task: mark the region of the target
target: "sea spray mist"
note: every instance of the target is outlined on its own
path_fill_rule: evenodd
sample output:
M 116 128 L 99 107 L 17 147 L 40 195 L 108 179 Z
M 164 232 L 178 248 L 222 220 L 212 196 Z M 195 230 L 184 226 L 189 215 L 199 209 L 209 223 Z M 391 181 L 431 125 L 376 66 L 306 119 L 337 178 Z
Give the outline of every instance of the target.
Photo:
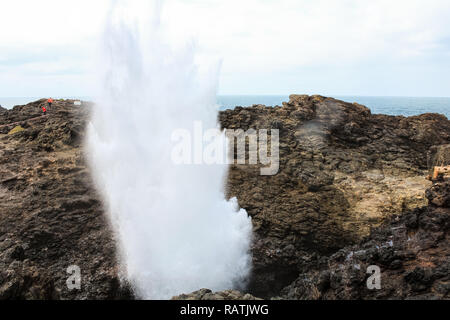
M 217 128 L 216 95 L 219 65 L 205 68 L 198 62 L 196 46 L 191 43 L 175 49 L 164 35 L 165 26 L 161 23 L 159 6 L 147 9 L 143 1 L 122 2 L 116 0 L 111 7 L 102 40 L 100 61 L 98 65 L 99 93 L 88 129 L 87 152 L 95 181 L 104 201 L 112 226 L 116 233 L 122 262 L 128 279 L 134 287 L 139 297 L 150 299 L 163 299 L 202 288 L 217 290 L 236 288 L 243 284 L 249 275 L 251 264 L 249 249 L 251 238 L 251 220 L 243 209 L 238 210 L 235 201 L 224 200 L 223 188 L 227 167 L 223 165 L 176 165 L 171 158 L 173 143 L 171 136 L 174 130 L 191 127 L 195 121 L 201 121 L 205 128 Z

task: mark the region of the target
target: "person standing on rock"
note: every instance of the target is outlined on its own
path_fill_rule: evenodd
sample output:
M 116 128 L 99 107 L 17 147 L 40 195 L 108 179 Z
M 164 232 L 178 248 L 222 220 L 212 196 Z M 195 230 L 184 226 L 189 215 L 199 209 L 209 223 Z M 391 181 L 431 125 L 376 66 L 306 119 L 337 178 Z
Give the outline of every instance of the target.
M 46 113 L 47 110 L 45 106 L 42 106 L 43 115 L 44 115 L 45 117 Z
M 53 101 L 53 99 L 51 97 L 47 100 L 48 104 L 49 109 L 52 105 Z

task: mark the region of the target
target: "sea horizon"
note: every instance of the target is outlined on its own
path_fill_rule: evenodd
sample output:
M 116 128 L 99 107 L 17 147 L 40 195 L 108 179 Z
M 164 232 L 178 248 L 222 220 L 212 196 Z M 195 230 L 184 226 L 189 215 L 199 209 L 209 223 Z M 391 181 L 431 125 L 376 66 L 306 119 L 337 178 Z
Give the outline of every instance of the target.
M 340 95 L 322 95 L 352 103 L 355 102 L 366 106 L 375 114 L 381 114 L 411 116 L 427 113 L 440 113 L 450 118 L 450 97 L 401 96 L 386 96 Z M 217 102 L 220 110 L 232 109 L 238 106 L 245 107 L 260 104 L 268 106 L 281 106 L 283 102 L 289 101 L 290 94 L 282 95 L 269 94 L 259 95 L 231 94 L 227 95 L 217 95 Z M 42 97 L 0 97 L 0 104 L 3 108 L 10 109 L 17 105 L 23 105 L 44 98 Z M 94 98 L 87 96 L 57 96 L 53 99 L 78 99 L 91 102 Z

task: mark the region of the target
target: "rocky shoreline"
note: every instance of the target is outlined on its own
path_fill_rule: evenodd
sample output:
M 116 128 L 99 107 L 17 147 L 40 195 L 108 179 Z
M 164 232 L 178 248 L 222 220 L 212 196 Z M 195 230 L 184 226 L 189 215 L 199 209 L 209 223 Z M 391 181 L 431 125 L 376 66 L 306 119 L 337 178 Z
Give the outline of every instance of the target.
M 429 169 L 437 159 L 438 146 L 450 143 L 450 122 L 444 115 L 426 114 L 413 117 L 374 115 L 364 106 L 318 96 L 291 95 L 289 102 L 280 107 L 255 106 L 224 111 L 219 116 L 223 128 L 276 128 L 280 129 L 280 171 L 275 177 L 259 177 L 257 166 L 232 166 L 229 173 L 227 194 L 238 198 L 240 206 L 246 209 L 253 219 L 256 238 L 253 246 L 254 270 L 249 290 L 254 295 L 266 298 L 278 296 L 283 288 L 303 274 L 314 269 L 330 256 L 347 245 L 357 243 L 370 234 L 371 229 L 380 226 L 392 217 L 428 205 L 425 190 L 432 186 L 425 178 Z
M 82 144 L 86 122 L 91 105 L 74 106 L 72 101 L 56 101 L 45 117 L 41 117 L 41 107 L 47 103 L 45 99 L 23 106 L 18 106 L 0 113 L 0 299 L 113 299 L 130 297 L 130 293 L 122 289 L 116 255 L 116 246 L 101 203 L 92 183 L 84 158 Z M 72 265 L 80 266 L 84 290 L 68 290 L 66 282 L 69 276 L 66 269 Z M 24 129 L 14 133 L 9 133 L 18 126 Z
M 448 298 L 450 266 L 448 233 L 450 212 L 449 205 L 450 181 L 431 182 L 425 179 L 434 165 L 450 160 L 450 122 L 444 115 L 428 114 L 411 117 L 374 115 L 364 106 L 319 96 L 291 95 L 290 101 L 278 107 L 254 106 L 219 112 L 219 120 L 223 129 L 280 129 L 280 170 L 276 176 L 260 176 L 259 165 L 231 165 L 225 193 L 228 198 L 237 197 L 240 206 L 252 216 L 255 237 L 252 249 L 254 270 L 246 294 L 233 291 L 215 294 L 207 290 L 176 297 L 182 299 L 252 299 L 256 297 L 278 299 L 373 299 Z M 56 101 L 46 117 L 41 117 L 40 108 L 46 101 L 39 101 L 0 112 L 0 299 L 120 299 L 133 298 L 131 291 L 121 278 L 114 239 L 84 160 L 82 143 L 91 105 L 74 106 L 72 100 Z M 81 291 L 69 291 L 65 282 L 67 278 L 66 268 L 73 264 L 80 265 L 86 285 Z M 365 283 L 368 275 L 366 271 L 368 265 L 378 265 L 382 272 L 382 290 L 369 291 Z M 23 130 L 11 133 L 19 125 Z

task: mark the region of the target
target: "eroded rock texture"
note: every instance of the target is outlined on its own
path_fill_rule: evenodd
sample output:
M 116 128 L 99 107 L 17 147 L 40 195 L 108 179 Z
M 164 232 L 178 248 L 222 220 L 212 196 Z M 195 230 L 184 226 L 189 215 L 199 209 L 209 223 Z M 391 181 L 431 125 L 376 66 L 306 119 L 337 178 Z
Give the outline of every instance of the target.
M 303 273 L 291 284 L 282 290 L 280 298 L 285 299 L 438 299 L 450 299 L 450 241 L 449 237 L 450 223 L 450 204 L 448 200 L 450 193 L 450 181 L 441 181 L 435 183 L 432 188 L 427 191 L 427 196 L 430 201 L 430 206 L 415 209 L 406 213 L 391 218 L 389 222 L 373 231 L 371 235 L 356 245 L 339 250 L 328 259 L 324 259 L 316 267 L 312 267 L 310 271 Z M 380 289 L 370 290 L 367 285 L 367 281 L 372 274 L 367 272 L 369 266 L 379 266 L 381 273 Z M 447 202 L 440 201 L 446 197 Z
M 280 129 L 280 170 L 276 176 L 260 176 L 260 165 L 231 165 L 227 183 L 227 197 L 237 196 L 240 205 L 252 216 L 255 236 L 252 248 L 254 267 L 247 295 L 232 291 L 213 293 L 206 289 L 177 297 L 183 299 L 250 299 L 254 297 L 296 299 L 448 298 L 449 286 L 448 234 L 449 218 L 449 181 L 438 181 L 433 184 L 425 179 L 434 165 L 439 165 L 449 160 L 450 123 L 443 115 L 429 114 L 407 118 L 371 114 L 367 107 L 318 96 L 294 96 L 281 107 L 256 106 L 224 111 L 219 116 L 221 127 L 231 129 Z M 120 283 L 115 242 L 83 156 L 82 142 L 91 105 L 74 106 L 72 101 L 56 101 L 46 117 L 42 117 L 40 107 L 45 104 L 45 99 L 9 110 L 0 109 L 0 298 L 53 299 L 112 299 L 133 297 L 126 285 Z M 365 284 L 368 265 L 379 265 L 382 271 L 382 290 L 370 291 Z M 82 290 L 68 290 L 66 268 L 71 265 L 79 265 L 82 273 Z
M 0 113 L 0 299 L 103 299 L 126 298 L 129 294 L 122 289 L 118 276 L 118 266 L 116 262 L 116 249 L 112 234 L 105 219 L 101 203 L 94 189 L 83 155 L 81 146 L 90 105 L 74 106 L 72 101 L 56 101 L 48 112 L 46 117 L 42 117 L 41 106 L 45 104 L 45 99 Z M 81 270 L 81 290 L 68 290 L 66 282 L 70 275 L 66 271 L 70 265 L 78 265 Z M 7 133 L 19 125 L 25 130 L 12 134 Z
M 432 146 L 439 146 L 450 143 L 450 123 L 444 115 L 426 114 L 412 117 L 373 115 L 367 107 L 320 96 L 308 96 L 292 95 L 288 103 L 274 108 L 259 105 L 220 112 L 220 121 L 223 128 L 234 129 L 280 129 L 280 172 L 274 176 L 260 176 L 259 165 L 233 165 L 229 171 L 227 197 L 238 197 L 240 205 L 252 216 L 255 230 L 254 254 L 254 272 L 249 291 L 257 296 L 270 297 L 322 259 L 349 244 L 359 241 L 370 233 L 371 228 L 379 226 L 390 217 L 427 205 L 425 190 L 432 184 L 425 179 L 427 172 L 427 163 L 446 156 L 441 147 L 436 147 L 427 155 Z M 440 149 L 441 156 L 435 156 Z
M 229 290 L 218 292 L 213 292 L 208 289 L 202 289 L 195 292 L 188 294 L 183 294 L 172 298 L 172 300 L 262 300 L 249 294 L 244 294 L 238 291 L 233 290 Z

